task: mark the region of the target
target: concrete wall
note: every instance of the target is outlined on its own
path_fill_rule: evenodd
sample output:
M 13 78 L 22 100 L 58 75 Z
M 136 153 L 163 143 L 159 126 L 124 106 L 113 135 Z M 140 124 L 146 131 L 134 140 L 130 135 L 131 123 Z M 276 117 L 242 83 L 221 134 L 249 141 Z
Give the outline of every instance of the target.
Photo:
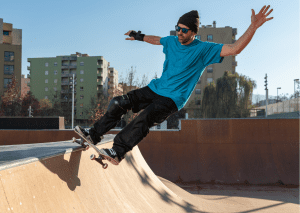
M 145 159 L 155 174 L 174 182 L 189 182 L 235 184 L 273 184 L 275 183 L 299 185 L 299 119 L 294 119 L 213 119 L 209 120 L 181 120 L 181 130 L 163 131 L 150 131 L 148 135 L 138 145 Z M 51 142 L 69 140 L 73 137 L 79 138 L 75 132 L 71 130 L 55 130 L 41 131 L 37 130 L 33 131 L 25 130 L 0 130 L 1 145 L 21 144 Z M 110 131 L 106 134 L 116 134 L 120 131 Z
M 231 119 L 215 120 L 182 120 L 180 131 L 151 131 L 143 141 L 138 145 L 145 159 L 156 175 L 163 177 L 171 181 L 188 182 L 236 184 L 242 184 L 246 183 L 255 184 L 273 184 L 279 182 L 286 184 L 290 184 L 299 185 L 299 119 Z M 118 132 L 110 131 L 109 134 L 117 134 Z

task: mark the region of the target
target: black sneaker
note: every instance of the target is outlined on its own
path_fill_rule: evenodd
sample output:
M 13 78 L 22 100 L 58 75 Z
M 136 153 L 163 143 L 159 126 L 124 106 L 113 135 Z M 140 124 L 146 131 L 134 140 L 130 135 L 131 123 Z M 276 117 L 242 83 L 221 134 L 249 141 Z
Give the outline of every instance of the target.
M 102 149 L 101 148 L 100 153 L 105 156 L 104 158 L 110 162 L 115 165 L 117 165 L 125 158 L 123 157 L 119 158 L 119 157 L 115 151 L 115 150 L 111 148 L 112 149 Z
M 74 128 L 79 132 L 80 132 L 88 139 L 92 141 L 94 145 L 95 145 L 100 142 L 101 142 L 101 139 L 105 138 L 102 136 L 99 137 L 95 131 L 94 128 L 92 128 L 88 131 L 87 131 L 83 128 L 80 126 L 78 125 Z

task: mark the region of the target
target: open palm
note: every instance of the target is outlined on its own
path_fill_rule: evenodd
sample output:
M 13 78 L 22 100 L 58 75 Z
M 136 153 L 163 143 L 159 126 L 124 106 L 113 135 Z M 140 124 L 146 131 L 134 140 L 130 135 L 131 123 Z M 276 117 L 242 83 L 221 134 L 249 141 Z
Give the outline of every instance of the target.
M 266 17 L 274 10 L 272 8 L 268 13 L 268 10 L 270 6 L 271 5 L 266 6 L 268 7 L 264 6 L 256 16 L 255 13 L 255 12 L 252 8 L 251 24 L 256 27 L 256 29 L 258 28 L 267 21 L 271 20 L 272 18 L 273 20 L 273 17 L 269 18 Z

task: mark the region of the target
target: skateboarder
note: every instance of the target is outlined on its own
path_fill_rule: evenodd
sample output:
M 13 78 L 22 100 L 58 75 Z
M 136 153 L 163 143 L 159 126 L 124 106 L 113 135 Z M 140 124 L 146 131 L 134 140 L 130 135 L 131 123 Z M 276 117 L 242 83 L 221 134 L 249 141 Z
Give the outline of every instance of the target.
M 188 100 L 204 70 L 206 66 L 216 63 L 221 63 L 225 56 L 235 55 L 240 53 L 249 43 L 257 28 L 267 21 L 273 18 L 265 18 L 272 12 L 273 8 L 267 15 L 266 13 L 269 7 L 264 6 L 256 16 L 252 9 L 251 25 L 242 37 L 233 44 L 221 44 L 210 42 L 204 42 L 194 38 L 199 30 L 199 16 L 196 10 L 191 11 L 181 16 L 175 28 L 179 36 L 170 36 L 164 37 L 152 36 L 148 36 L 132 30 L 124 34 L 131 36 L 125 40 L 134 40 L 143 41 L 155 45 L 163 45 L 163 51 L 166 55 L 161 78 L 152 80 L 146 87 L 131 91 L 124 95 L 116 97 L 112 99 L 104 116 L 93 125 L 89 132 L 80 127 L 77 127 L 96 144 L 101 141 L 101 136 L 117 125 L 123 115 L 130 110 L 136 113 L 143 109 L 145 110 L 118 133 L 114 139 L 114 143 L 112 149 L 100 149 L 101 153 L 111 160 L 113 164 L 118 165 L 124 157 L 127 152 L 133 149 L 149 132 L 150 128 L 162 122 L 172 114 L 182 109 Z

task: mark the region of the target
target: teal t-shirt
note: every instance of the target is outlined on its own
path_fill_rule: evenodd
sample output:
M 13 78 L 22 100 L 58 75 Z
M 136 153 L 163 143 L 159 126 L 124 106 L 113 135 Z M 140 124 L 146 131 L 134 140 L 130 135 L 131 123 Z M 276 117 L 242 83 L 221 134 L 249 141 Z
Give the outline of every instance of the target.
M 221 63 L 225 57 L 220 57 L 221 49 L 222 51 L 223 44 L 201 41 L 195 38 L 189 45 L 182 45 L 178 40 L 178 36 L 168 36 L 160 39 L 160 42 L 163 46 L 163 51 L 165 54 L 165 61 L 163 67 L 163 72 L 161 77 L 157 79 L 153 79 L 148 85 L 151 90 L 157 94 L 162 96 L 171 98 L 175 103 L 178 109 L 178 111 L 183 108 L 191 95 L 206 66 L 216 63 Z

